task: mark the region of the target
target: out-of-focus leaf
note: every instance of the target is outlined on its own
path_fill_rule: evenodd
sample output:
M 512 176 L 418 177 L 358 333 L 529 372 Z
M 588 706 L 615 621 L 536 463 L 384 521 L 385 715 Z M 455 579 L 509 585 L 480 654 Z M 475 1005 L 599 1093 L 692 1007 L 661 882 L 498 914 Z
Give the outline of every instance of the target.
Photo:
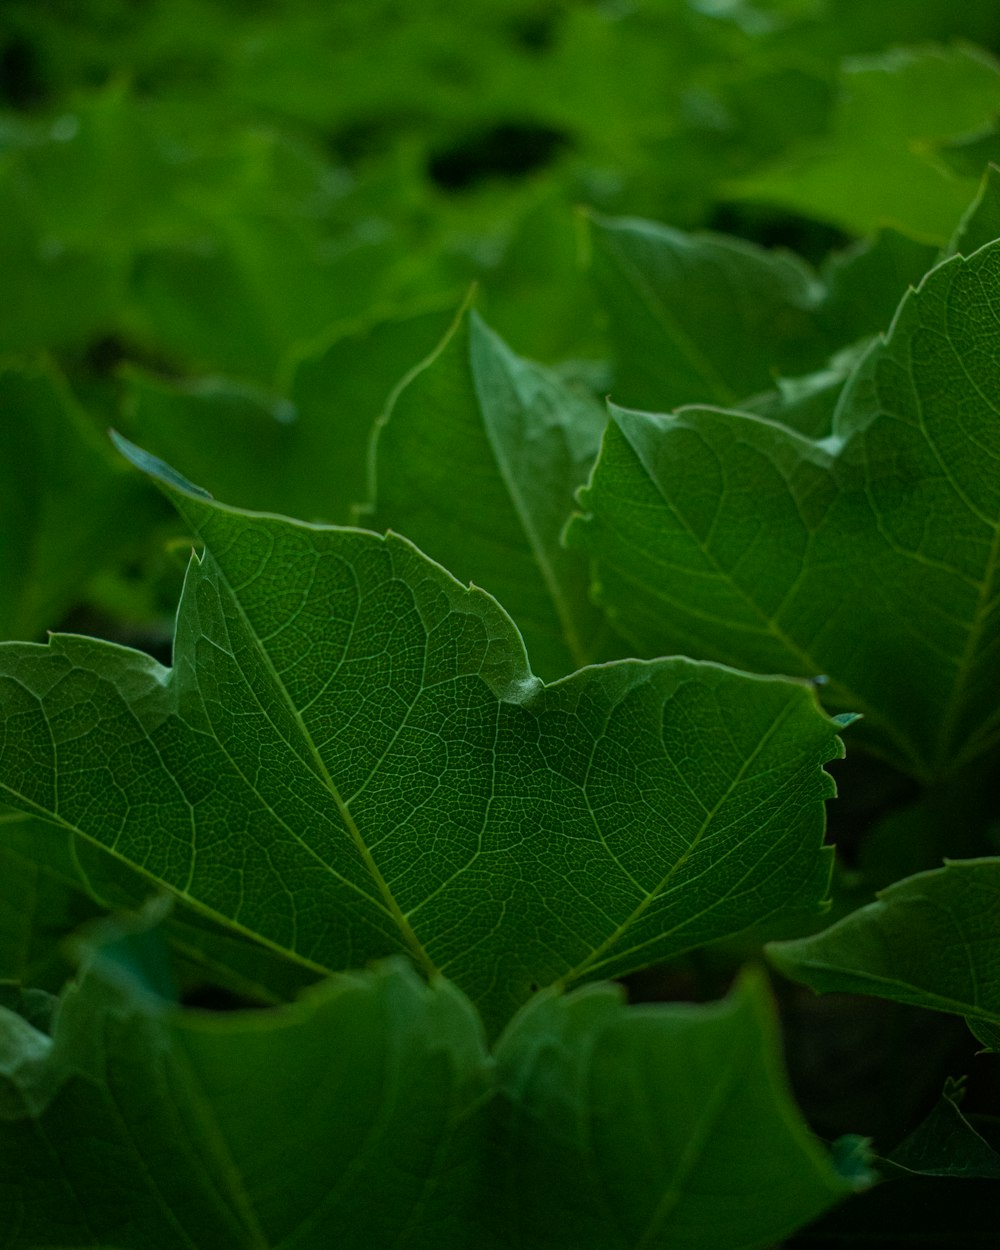
M 280 1245 L 319 1249 L 334 1243 L 463 1249 L 478 1152 L 475 1110 L 488 1081 L 481 1028 L 468 1002 L 444 981 L 427 989 L 402 962 L 332 979 L 285 1008 L 217 1015 L 181 1010 L 163 999 L 162 957 L 149 934 L 105 934 L 77 985 L 63 995 L 49 1037 L 7 1008 L 0 1008 L 0 1152 L 8 1195 L 0 1206 L 3 1244 L 13 1250 L 111 1244 L 132 1250 L 202 1245 L 237 1250 Z
M 0 637 L 34 639 L 55 626 L 79 597 L 87 580 L 130 548 L 139 547 L 162 513 L 161 501 L 123 468 L 112 450 L 78 407 L 61 377 L 45 362 L 0 366 L 0 586 Z
M 374 423 L 397 381 L 432 350 L 454 315 L 451 304 L 396 317 L 380 318 L 362 326 L 339 330 L 299 353 L 287 366 L 281 394 L 262 390 L 236 380 L 211 377 L 176 384 L 136 370 L 127 372 L 128 394 L 124 425 L 129 434 L 214 494 L 238 506 L 316 521 L 344 522 L 366 493 L 368 445 Z
M 959 253 L 966 256 L 1000 237 L 1000 168 L 991 164 L 984 175 L 978 194 L 963 217 L 947 248 L 947 255 Z
M 949 48 L 899 49 L 878 56 L 846 60 L 841 73 L 839 99 L 826 142 L 813 142 L 769 170 L 753 173 L 732 188 L 740 194 L 834 223 L 858 234 L 866 234 L 888 225 L 943 245 L 976 188 L 971 178 L 957 178 L 937 154 L 953 138 L 993 126 L 1000 83 L 1000 68 L 987 54 L 969 46 Z
M 497 1200 L 513 1224 L 507 1244 L 561 1250 L 610 1245 L 704 1249 L 767 1247 L 865 1184 L 866 1173 L 839 1174 L 798 1117 L 781 1071 L 774 1016 L 762 978 L 748 973 L 724 1003 L 705 1005 L 624 1007 L 618 990 L 606 986 L 587 988 L 565 998 L 543 997 L 522 1012 L 499 1043 L 497 1058 L 504 1111 L 492 1169 L 498 1185 Z

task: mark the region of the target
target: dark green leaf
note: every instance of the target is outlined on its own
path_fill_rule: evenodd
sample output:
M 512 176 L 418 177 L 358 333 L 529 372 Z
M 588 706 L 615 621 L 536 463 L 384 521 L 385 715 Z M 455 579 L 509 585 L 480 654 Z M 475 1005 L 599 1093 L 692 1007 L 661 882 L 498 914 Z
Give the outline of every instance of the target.
M 587 562 L 560 546 L 560 535 L 571 510 L 574 490 L 582 483 L 597 451 L 605 421 L 603 405 L 561 383 L 552 372 L 515 356 L 472 311 L 457 321 L 431 358 L 398 390 L 378 428 L 372 456 L 373 503 L 363 516 L 375 528 L 397 530 L 446 567 L 460 580 L 473 582 L 497 596 L 516 621 L 538 674 L 549 680 L 606 656 L 611 635 L 604 616 L 589 602 Z
M 478 1154 L 475 1111 L 488 1082 L 481 1028 L 467 1001 L 443 981 L 427 989 L 402 962 L 332 979 L 286 1008 L 216 1015 L 178 1009 L 160 997 L 158 952 L 152 936 L 104 933 L 103 944 L 90 958 L 79 984 L 62 997 L 49 1038 L 10 1010 L 0 1007 L 0 1157 L 10 1196 L 0 1203 L 0 1237 L 10 1250 L 106 1244 L 136 1250 L 184 1246 L 242 1250 L 279 1246 L 323 1250 L 331 1245 L 463 1248 Z
M 624 1007 L 619 991 L 605 986 L 589 988 L 562 999 L 543 996 L 517 1018 L 498 1046 L 499 1079 L 505 1108 L 493 1169 L 498 1185 L 497 1201 L 512 1223 L 508 1246 L 574 1250 L 582 1246 L 709 1249 L 767 1247 L 865 1183 L 852 1165 L 852 1176 L 840 1175 L 796 1114 L 780 1065 L 775 1023 L 763 979 L 749 973 L 724 1003 L 706 1005 Z
M 0 572 L 0 637 L 34 638 L 55 627 L 82 592 L 87 580 L 131 547 L 139 546 L 161 512 L 160 501 L 123 468 L 74 400 L 63 380 L 49 364 L 0 366 Z
M 780 971 L 820 992 L 841 991 L 868 994 L 965 1016 L 972 1028 L 995 1036 L 1000 1022 L 1000 928 L 997 918 L 1000 895 L 1000 858 L 985 858 L 949 862 L 945 868 L 910 876 L 880 892 L 878 900 L 812 937 L 772 944 L 767 952 Z
M 827 679 L 823 700 L 837 710 L 865 714 L 857 732 L 862 742 L 916 776 L 937 777 L 984 753 L 1000 736 L 1000 485 L 990 467 L 1000 456 L 1000 426 L 991 396 L 1000 388 L 1000 365 L 985 345 L 1000 331 L 1000 245 L 991 245 L 965 260 L 957 256 L 936 269 L 901 304 L 890 333 L 864 356 L 840 397 L 831 438 L 816 442 L 746 413 L 690 408 L 668 418 L 615 408 L 591 485 L 580 496 L 585 515 L 573 521 L 569 539 L 586 545 L 594 558 L 599 598 L 618 629 L 644 655 L 684 653 L 764 671 Z
M 0 786 L 10 802 L 96 841 L 209 916 L 318 970 L 351 966 L 401 948 L 466 988 L 495 1029 L 537 984 L 620 973 L 789 911 L 816 909 L 825 895 L 830 858 L 821 848 L 824 800 L 832 788 L 820 765 L 840 751 L 835 729 L 806 687 L 680 660 L 595 666 L 547 688 L 532 676 L 512 622 L 486 593 L 461 586 L 404 540 L 242 513 L 180 489 L 175 475 L 136 450 L 132 457 L 155 473 L 207 550 L 191 564 L 179 615 L 172 670 L 139 653 L 94 640 L 56 635 L 47 647 L 10 644 L 4 648 Z
M 908 1138 L 894 1150 L 887 1161 L 892 1167 L 921 1175 L 1000 1178 L 1000 1156 L 962 1113 L 960 1105 L 963 1095 L 963 1083 L 949 1080 L 938 1102 L 929 1115 Z

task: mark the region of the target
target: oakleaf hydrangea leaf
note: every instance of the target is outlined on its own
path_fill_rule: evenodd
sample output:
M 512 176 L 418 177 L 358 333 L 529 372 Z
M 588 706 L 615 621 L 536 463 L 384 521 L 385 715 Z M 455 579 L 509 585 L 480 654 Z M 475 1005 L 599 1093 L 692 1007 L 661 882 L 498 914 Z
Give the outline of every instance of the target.
M 87 638 L 55 635 L 46 646 L 8 643 L 0 652 L 0 797 L 92 840 L 212 917 L 320 971 L 350 967 L 402 949 L 430 973 L 445 973 L 472 997 L 493 1029 L 537 986 L 623 972 L 787 912 L 822 905 L 830 859 L 822 847 L 823 807 L 833 788 L 821 765 L 840 752 L 836 732 L 807 685 L 754 677 L 686 660 L 623 662 L 585 669 L 547 688 L 532 675 L 512 621 L 488 594 L 462 586 L 403 539 L 240 512 L 196 493 L 142 452 L 132 458 L 153 472 L 205 547 L 189 567 L 177 623 L 172 670 L 130 649 Z

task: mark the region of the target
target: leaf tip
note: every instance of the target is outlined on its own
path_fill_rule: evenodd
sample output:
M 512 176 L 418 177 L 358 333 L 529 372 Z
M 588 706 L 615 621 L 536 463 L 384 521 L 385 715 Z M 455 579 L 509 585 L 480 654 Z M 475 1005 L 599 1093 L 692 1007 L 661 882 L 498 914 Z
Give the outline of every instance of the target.
M 136 468 L 165 485 L 192 495 L 208 499 L 213 498 L 209 492 L 191 482 L 165 462 L 136 445 L 112 428 L 108 434 L 117 450 Z

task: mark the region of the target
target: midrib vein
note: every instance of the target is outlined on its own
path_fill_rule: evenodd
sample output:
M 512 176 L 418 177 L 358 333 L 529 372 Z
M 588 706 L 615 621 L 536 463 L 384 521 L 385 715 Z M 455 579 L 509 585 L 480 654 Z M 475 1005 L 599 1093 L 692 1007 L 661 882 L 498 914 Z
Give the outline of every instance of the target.
M 270 655 L 248 617 L 238 596 L 217 560 L 213 558 L 213 562 L 224 582 L 239 615 L 255 644 L 264 665 L 302 737 L 317 776 L 332 798 L 342 821 L 389 914 L 418 963 L 428 975 L 435 975 L 438 970 L 423 946 L 399 905 L 371 853 L 360 830 L 327 767 L 285 684 L 274 666 Z
M 568 607 L 560 582 L 547 552 L 546 546 L 534 525 L 530 510 L 524 502 L 503 450 L 502 439 L 494 436 L 493 423 L 486 418 L 487 402 L 482 392 L 474 361 L 471 366 L 477 398 L 483 417 L 483 427 L 493 458 L 512 504 L 516 519 L 526 538 L 533 557 L 540 571 L 548 596 L 554 607 L 566 647 L 574 664 L 583 668 L 592 658 L 587 653 Z M 520 393 L 515 381 L 505 369 L 505 373 L 519 404 L 522 408 Z

